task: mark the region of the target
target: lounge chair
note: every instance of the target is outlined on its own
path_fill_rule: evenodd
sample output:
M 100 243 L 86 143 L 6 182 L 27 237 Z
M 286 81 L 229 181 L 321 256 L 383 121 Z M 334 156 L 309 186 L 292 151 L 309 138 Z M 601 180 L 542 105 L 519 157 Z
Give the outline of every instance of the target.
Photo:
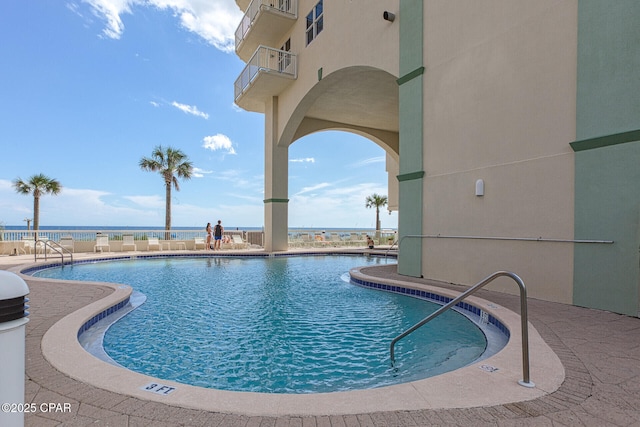
M 302 239 L 299 234 L 290 235 L 292 234 L 290 234 L 288 238 L 288 243 L 289 247 L 298 247 L 302 246 Z
M 162 249 L 161 245 L 158 238 L 148 238 L 148 248 L 149 252 L 153 247 L 157 247 L 157 249 L 161 251 Z
M 341 236 L 337 233 L 332 233 L 329 241 L 334 247 L 338 247 L 342 245 L 342 241 Z
M 206 249 L 206 244 L 204 238 L 194 238 L 194 249 L 197 250 L 199 246 L 202 246 L 202 249 Z
M 233 239 L 228 235 L 224 235 L 221 242 L 221 249 L 233 249 L 234 245 L 233 243 Z
M 65 237 L 61 237 L 60 242 L 61 243 L 59 243 L 62 248 L 67 250 L 73 253 L 74 251 L 74 241 L 73 237 L 69 236 L 63 236 Z
M 132 247 L 134 251 L 137 251 L 137 247 L 134 241 L 134 236 L 131 234 L 124 234 L 123 237 L 122 247 L 122 251 L 125 251 L 125 248 L 130 248 Z
M 96 237 L 96 244 L 94 247 L 94 252 L 98 252 L 98 251 L 102 252 L 105 247 L 107 248 L 109 252 L 111 252 L 109 243 L 109 239 L 108 235 L 100 235 Z
M 26 254 L 28 250 L 28 254 L 32 254 L 35 250 L 35 240 L 31 237 L 23 237 L 22 240 L 22 246 L 18 249 L 22 251 L 22 252 Z
M 306 233 L 303 233 L 301 236 L 301 242 L 302 242 L 301 246 L 313 246 L 315 242 L 310 234 Z
M 361 245 L 366 244 L 366 239 L 359 233 L 353 233 L 353 231 L 350 235 L 350 243 L 354 245 Z
M 236 249 L 242 249 L 247 247 L 247 243 L 245 242 L 244 241 L 240 235 L 234 234 L 232 237 L 233 248 Z
M 42 254 L 47 253 L 51 253 L 53 250 L 49 243 L 50 241 L 49 237 L 46 235 L 40 235 L 39 234 L 38 239 L 35 243 L 35 249 L 36 253 L 40 253 Z

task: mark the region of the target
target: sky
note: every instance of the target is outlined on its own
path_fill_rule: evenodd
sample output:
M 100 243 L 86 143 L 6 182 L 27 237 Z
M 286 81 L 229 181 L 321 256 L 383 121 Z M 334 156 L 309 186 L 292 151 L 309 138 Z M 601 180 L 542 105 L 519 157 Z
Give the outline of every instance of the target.
M 42 173 L 61 182 L 62 193 L 40 198 L 40 226 L 164 226 L 165 199 L 164 182 L 159 173 L 144 171 L 139 167 L 140 158 L 149 156 L 157 145 L 183 150 L 194 166 L 193 178 L 179 181 L 180 190 L 172 193 L 172 226 L 198 228 L 219 219 L 228 227 L 264 227 L 264 115 L 242 110 L 233 103 L 234 82 L 246 65 L 234 53 L 234 34 L 242 13 L 233 0 L 1 0 L 0 15 L 0 226 L 26 226 L 26 218 L 33 218 L 33 196 L 16 193 L 12 181 Z M 387 195 L 387 178 L 383 149 L 363 137 L 335 131 L 312 134 L 297 141 L 289 148 L 289 227 L 352 228 L 375 228 L 375 209 L 366 209 L 365 198 L 374 193 Z M 382 228 L 397 228 L 397 214 L 381 210 Z

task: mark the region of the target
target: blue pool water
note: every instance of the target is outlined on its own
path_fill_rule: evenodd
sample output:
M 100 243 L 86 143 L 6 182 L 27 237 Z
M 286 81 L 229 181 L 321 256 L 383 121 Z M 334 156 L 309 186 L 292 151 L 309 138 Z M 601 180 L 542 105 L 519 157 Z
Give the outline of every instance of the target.
M 39 271 L 36 276 L 73 280 L 105 281 L 128 284 L 147 297 L 146 302 L 110 327 L 104 337 L 104 350 L 117 363 L 129 369 L 156 377 L 215 389 L 276 393 L 315 393 L 370 388 L 417 380 L 462 367 L 481 356 L 487 345 L 485 335 L 475 324 L 459 313 L 449 311 L 399 342 L 396 347 L 396 364 L 392 367 L 389 358 L 389 344 L 394 337 L 440 307 L 436 304 L 407 296 L 360 287 L 346 282 L 343 277 L 352 267 L 389 262 L 383 259 L 359 256 L 317 256 L 264 258 L 260 257 L 163 258 L 92 263 Z

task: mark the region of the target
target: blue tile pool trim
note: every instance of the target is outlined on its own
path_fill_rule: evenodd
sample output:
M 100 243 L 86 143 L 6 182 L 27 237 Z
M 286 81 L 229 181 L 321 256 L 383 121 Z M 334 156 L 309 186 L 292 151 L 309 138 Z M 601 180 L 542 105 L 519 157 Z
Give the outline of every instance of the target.
M 441 295 L 431 292 L 402 286 L 386 284 L 363 280 L 351 276 L 351 281 L 355 284 L 368 288 L 381 290 L 410 296 L 430 301 L 444 306 L 453 300 L 454 298 Z M 476 316 L 481 318 L 486 315 L 486 321 L 495 327 L 508 338 L 510 338 L 510 331 L 502 322 L 492 315 L 478 307 L 463 301 L 461 301 L 454 306 L 459 310 L 463 310 L 470 315 Z
M 78 331 L 77 336 L 78 338 L 86 331 L 94 325 L 101 320 L 123 308 L 128 305 L 130 301 L 129 296 L 126 299 L 108 308 L 97 314 L 90 319 L 82 325 Z

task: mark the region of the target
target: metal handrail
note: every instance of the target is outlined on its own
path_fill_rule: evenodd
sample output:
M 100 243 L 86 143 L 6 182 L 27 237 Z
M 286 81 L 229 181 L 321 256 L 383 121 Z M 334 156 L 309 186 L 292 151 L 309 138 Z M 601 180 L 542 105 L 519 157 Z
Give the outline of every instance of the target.
M 71 263 L 73 263 L 73 253 L 66 248 L 59 244 L 59 243 L 52 240 L 40 240 L 35 240 L 34 261 L 37 261 L 37 247 L 38 243 L 42 243 L 43 245 L 44 259 L 47 260 L 47 246 L 57 253 L 61 258 L 61 264 L 64 265 L 64 252 L 68 253 L 70 257 Z
M 437 235 L 406 235 L 401 238 L 400 242 L 405 238 L 432 238 L 459 239 L 482 240 L 491 240 L 514 241 L 546 242 L 563 243 L 577 243 L 600 244 L 613 244 L 614 240 L 574 239 L 560 239 L 554 238 L 532 237 L 510 237 L 488 236 L 469 236 L 447 235 L 435 234 Z
M 523 379 L 518 381 L 519 384 L 526 387 L 535 387 L 534 383 L 530 381 L 529 358 L 528 329 L 527 298 L 525 284 L 520 277 L 514 273 L 506 271 L 499 271 L 490 275 L 448 303 L 392 340 L 390 346 L 390 358 L 393 365 L 395 362 L 395 355 L 394 348 L 396 343 L 403 338 L 410 334 L 447 310 L 454 306 L 467 297 L 471 295 L 497 278 L 505 276 L 514 280 L 518 285 L 520 289 L 520 306 L 522 345 Z
M 392 244 L 385 252 L 385 258 L 387 257 L 389 253 L 394 247 L 395 245 L 396 249 L 399 247 L 399 242 L 396 238 L 396 240 L 394 240 Z

